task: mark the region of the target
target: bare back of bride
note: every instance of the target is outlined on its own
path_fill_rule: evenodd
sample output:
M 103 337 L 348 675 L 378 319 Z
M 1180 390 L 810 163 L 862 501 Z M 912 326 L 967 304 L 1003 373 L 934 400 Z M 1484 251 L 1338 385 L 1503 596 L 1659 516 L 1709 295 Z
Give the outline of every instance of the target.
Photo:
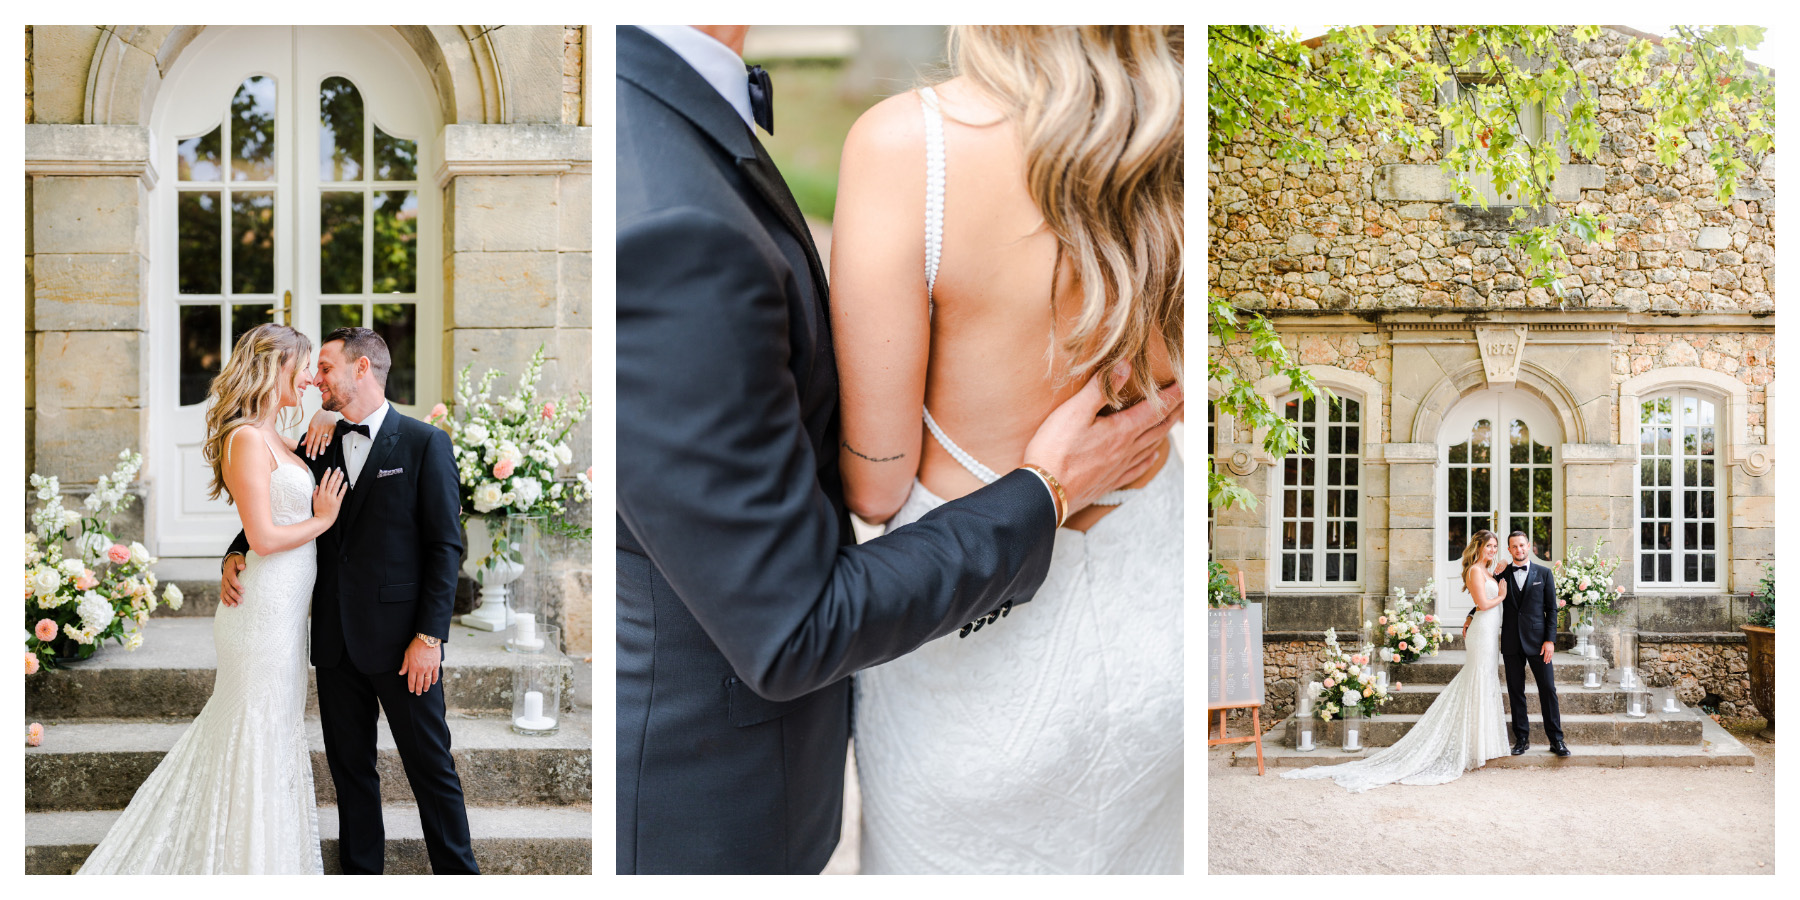
M 842 386 L 842 469 L 850 509 L 894 532 L 1019 465 L 1036 430 L 1055 407 L 1086 390 L 1095 409 L 1127 407 L 1180 377 L 1182 297 L 1182 29 L 1141 26 L 955 27 L 950 41 L 954 78 L 888 99 L 865 114 L 846 140 L 832 247 L 832 324 Z M 1168 441 L 1147 444 L 1121 489 L 1071 513 L 1057 534 L 1051 573 L 1033 600 L 858 676 L 855 746 L 863 799 L 862 862 L 864 872 L 1181 872 L 1182 859 L 1182 464 Z

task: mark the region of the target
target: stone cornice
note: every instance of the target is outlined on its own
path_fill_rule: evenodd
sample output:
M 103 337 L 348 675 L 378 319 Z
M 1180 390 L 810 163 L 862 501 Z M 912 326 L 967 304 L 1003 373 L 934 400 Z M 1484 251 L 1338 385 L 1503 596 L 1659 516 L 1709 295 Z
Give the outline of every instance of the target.
M 147 189 L 155 187 L 157 175 L 150 159 L 150 133 L 146 126 L 127 125 L 27 124 L 25 128 L 25 172 L 29 176 L 137 177 Z
M 1473 325 L 1526 324 L 1535 337 L 1546 332 L 1609 332 L 1617 330 L 1686 332 L 1710 331 L 1774 332 L 1774 312 L 1761 310 L 1715 310 L 1700 312 L 1637 312 L 1602 309 L 1466 309 L 1436 312 L 1373 309 L 1352 311 L 1263 308 L 1254 311 L 1283 326 L 1308 331 L 1348 331 L 1429 332 L 1460 331 L 1472 335 Z
M 463 175 L 538 175 L 592 172 L 592 128 L 583 126 L 553 125 L 452 125 L 445 126 L 439 139 L 441 163 L 435 175 L 440 189 L 448 185 L 451 179 Z

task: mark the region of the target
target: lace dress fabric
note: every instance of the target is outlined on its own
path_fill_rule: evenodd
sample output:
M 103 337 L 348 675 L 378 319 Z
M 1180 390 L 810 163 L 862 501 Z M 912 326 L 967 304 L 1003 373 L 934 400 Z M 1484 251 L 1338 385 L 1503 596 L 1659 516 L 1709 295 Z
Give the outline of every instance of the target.
M 1367 757 L 1333 766 L 1317 766 L 1282 774 L 1285 779 L 1330 779 L 1354 793 L 1390 784 L 1429 785 L 1447 783 L 1491 759 L 1509 754 L 1508 724 L 1501 698 L 1499 635 L 1503 612 L 1500 606 L 1477 612 L 1466 637 L 1467 657 L 1464 667 L 1449 683 L 1416 724 L 1398 742 Z M 1498 593 L 1497 583 L 1486 583 L 1490 599 Z
M 1174 456 L 1148 485 L 1087 532 L 1058 529 L 1048 578 L 1030 603 L 1015 607 L 1007 618 L 964 639 L 951 635 L 857 676 L 855 750 L 862 795 L 861 863 L 864 873 L 1181 873 L 1183 862 L 1183 662 L 1182 463 Z M 944 502 L 917 482 L 888 530 L 904 527 Z
M 316 569 L 315 545 L 310 543 L 267 556 L 247 555 L 241 605 L 218 607 L 213 628 L 218 668 L 214 690 L 202 711 L 136 793 L 129 805 L 80 869 L 78 874 L 323 874 L 311 756 L 303 720 L 307 688 L 307 621 Z M 308 469 L 282 461 L 270 476 L 272 519 L 277 526 L 294 524 L 309 518 L 314 484 Z

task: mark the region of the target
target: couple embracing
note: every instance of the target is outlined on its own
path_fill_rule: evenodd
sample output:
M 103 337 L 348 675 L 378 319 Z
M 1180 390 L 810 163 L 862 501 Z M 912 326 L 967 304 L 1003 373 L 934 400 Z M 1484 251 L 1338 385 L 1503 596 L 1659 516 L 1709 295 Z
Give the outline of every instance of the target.
M 675 26 L 619 29 L 617 129 L 617 868 L 620 873 L 819 873 L 840 836 L 846 745 L 855 732 L 864 872 L 1180 872 L 1182 860 L 1182 468 L 1166 432 L 1182 415 L 1182 30 L 1139 26 L 961 27 L 951 30 L 952 78 L 886 99 L 862 116 L 844 146 L 830 259 L 821 259 L 795 201 L 755 132 L 772 132 L 774 85 L 740 58 L 746 26 Z M 856 544 L 850 513 L 885 526 L 885 535 Z
M 309 655 L 316 672 L 319 711 L 339 817 L 339 864 L 345 874 L 381 874 L 385 853 L 377 747 L 377 715 L 384 714 L 415 797 L 434 874 L 477 874 L 459 777 L 452 759 L 440 671 L 461 557 L 458 481 L 447 434 L 395 410 L 384 397 L 391 356 L 380 334 L 365 328 L 339 328 L 326 336 L 312 372 L 310 339 L 285 324 L 262 324 L 240 337 L 210 390 L 204 458 L 212 470 L 211 496 L 228 495 L 244 527 L 224 558 L 220 607 L 215 615 L 216 679 L 212 696 L 79 870 L 79 874 L 322 874 L 323 866 L 310 744 L 305 719 Z M 295 419 L 308 388 L 317 387 L 325 411 L 308 437 L 291 448 L 280 432 L 283 417 Z
M 1355 793 L 1392 783 L 1423 785 L 1446 783 L 1500 755 L 1522 756 L 1529 748 L 1530 728 L 1524 676 L 1529 668 L 1537 687 L 1543 725 L 1551 752 L 1559 758 L 1572 755 L 1563 739 L 1553 666 L 1558 608 L 1552 570 L 1532 561 L 1530 539 L 1522 530 L 1509 534 L 1505 561 L 1501 556 L 1497 534 L 1483 529 L 1474 534 L 1462 555 L 1462 585 L 1474 606 L 1462 627 L 1467 661 L 1415 725 L 1398 742 L 1367 757 L 1333 766 L 1318 766 L 1283 774 L 1285 778 L 1330 779 Z M 1509 741 L 1500 703 L 1499 664 L 1503 659 L 1511 716 Z

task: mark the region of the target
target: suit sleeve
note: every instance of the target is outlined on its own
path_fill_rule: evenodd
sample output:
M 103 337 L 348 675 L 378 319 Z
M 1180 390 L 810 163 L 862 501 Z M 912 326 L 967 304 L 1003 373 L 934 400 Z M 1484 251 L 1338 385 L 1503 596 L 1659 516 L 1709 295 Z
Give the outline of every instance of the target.
M 421 462 L 417 493 L 417 522 L 422 545 L 420 595 L 415 626 L 416 632 L 447 640 L 457 587 L 457 574 L 463 551 L 460 523 L 460 501 L 457 474 L 449 436 L 438 428 L 425 426 L 430 430 Z
M 620 225 L 617 241 L 617 503 L 620 517 L 746 686 L 768 699 L 791 700 L 909 651 L 1003 605 L 1027 601 L 1047 574 L 1055 526 L 1053 502 L 1036 476 L 1022 470 L 868 544 L 840 546 L 841 517 L 820 485 L 819 465 L 805 429 L 790 357 L 788 298 L 795 281 L 778 256 L 709 212 L 678 208 Z
M 247 557 L 249 549 L 246 533 L 241 528 L 237 535 L 230 544 L 224 556 L 221 560 L 221 570 L 223 570 L 224 560 L 235 554 Z M 309 459 L 304 452 L 304 439 L 295 445 L 293 449 L 297 456 L 306 462 L 316 481 L 320 475 L 323 467 L 321 461 Z
M 1544 574 L 1544 585 L 1542 589 L 1543 601 L 1544 634 L 1546 641 L 1554 642 L 1557 634 L 1557 623 L 1558 609 L 1554 575 L 1546 570 Z

